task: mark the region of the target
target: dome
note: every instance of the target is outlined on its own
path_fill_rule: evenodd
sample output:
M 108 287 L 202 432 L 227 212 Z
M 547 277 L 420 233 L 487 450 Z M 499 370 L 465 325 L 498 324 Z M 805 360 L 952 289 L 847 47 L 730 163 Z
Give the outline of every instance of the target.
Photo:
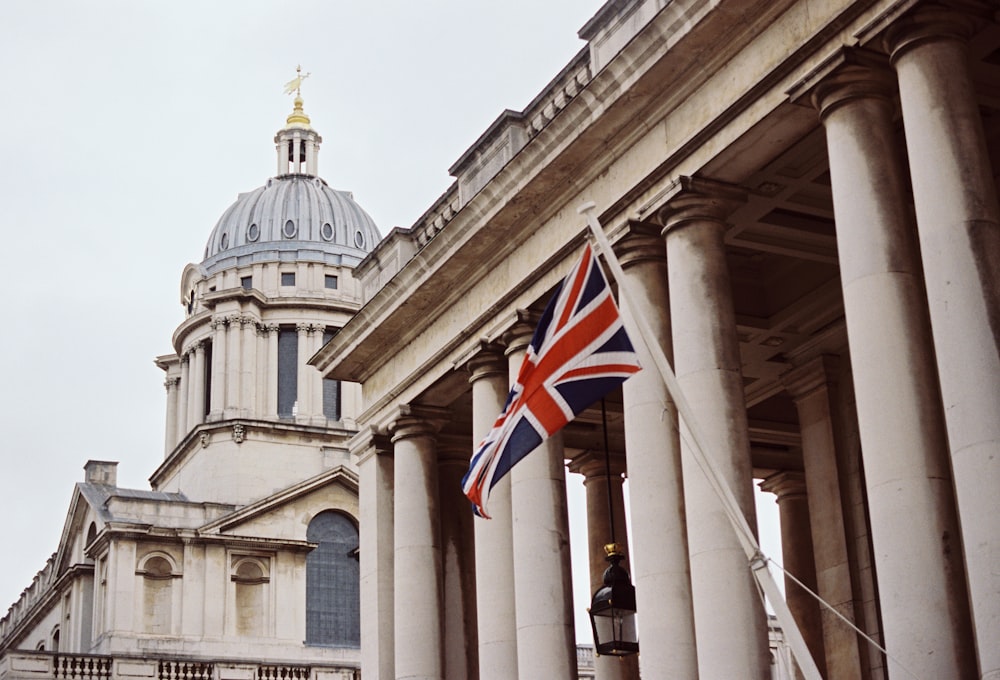
M 311 252 L 313 256 L 304 259 L 319 259 L 333 263 L 353 264 L 361 260 L 382 238 L 373 220 L 354 200 L 350 192 L 332 189 L 320 178 L 307 175 L 285 175 L 269 179 L 264 186 L 239 196 L 237 200 L 221 217 L 208 239 L 203 264 L 209 273 L 227 267 L 235 257 L 234 265 L 258 261 L 293 258 L 293 253 Z
M 304 77 L 297 68 L 298 77 L 286 85 L 286 93 L 295 92 L 294 109 L 274 138 L 277 160 L 277 174 L 256 190 L 240 195 L 221 217 L 209 237 L 202 266 L 204 273 L 209 275 L 227 268 L 268 261 L 309 261 L 354 266 L 382 239 L 372 218 L 355 202 L 351 193 L 330 188 L 318 175 L 318 155 L 321 138 L 311 126 L 299 90 Z

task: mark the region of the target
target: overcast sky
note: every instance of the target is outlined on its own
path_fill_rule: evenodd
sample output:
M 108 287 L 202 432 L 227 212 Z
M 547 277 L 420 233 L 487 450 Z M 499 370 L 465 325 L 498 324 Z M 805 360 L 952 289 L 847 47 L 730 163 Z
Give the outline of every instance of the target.
M 604 2 L 600 0 L 408 1 L 191 2 L 9 0 L 0 5 L 0 196 L 7 328 L 0 336 L 0 513 L 0 617 L 56 548 L 74 483 L 81 480 L 87 459 L 119 460 L 118 485 L 142 489 L 162 457 L 165 404 L 163 377 L 152 358 L 171 352 L 170 335 L 183 316 L 178 287 L 183 266 L 200 260 L 208 234 L 236 195 L 262 185 L 274 169 L 273 137 L 293 105 L 281 91 L 299 63 L 311 74 L 302 87 L 305 109 L 323 138 L 319 170 L 333 188 L 350 190 L 385 233 L 394 226 L 410 226 L 452 182 L 446 170 L 505 108 L 521 110 L 584 45 L 575 34 Z

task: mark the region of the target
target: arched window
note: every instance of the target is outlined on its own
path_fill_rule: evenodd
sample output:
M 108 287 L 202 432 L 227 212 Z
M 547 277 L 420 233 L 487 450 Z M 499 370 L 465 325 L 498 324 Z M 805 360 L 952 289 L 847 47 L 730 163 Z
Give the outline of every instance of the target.
M 314 517 L 307 528 L 307 540 L 319 544 L 307 557 L 307 602 L 306 643 L 310 645 L 323 645 L 349 647 L 360 647 L 359 599 L 359 566 L 357 558 L 358 530 L 353 521 L 342 513 L 325 510 Z

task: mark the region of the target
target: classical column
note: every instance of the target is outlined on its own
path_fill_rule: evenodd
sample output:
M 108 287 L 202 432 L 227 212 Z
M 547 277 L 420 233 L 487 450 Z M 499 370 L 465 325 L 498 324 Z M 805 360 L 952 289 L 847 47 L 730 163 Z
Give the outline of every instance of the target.
M 676 409 L 644 343 L 636 338 L 634 343 L 644 369 L 623 383 L 625 441 L 630 490 L 630 514 L 633 540 L 631 574 L 636 588 L 638 615 L 641 621 L 640 666 L 644 678 L 697 678 L 697 659 L 679 435 Z M 667 358 L 672 361 L 673 353 L 671 338 L 666 249 L 657 227 L 630 222 L 629 235 L 616 243 L 615 248 L 631 290 L 641 293 L 636 299 L 620 298 L 623 314 L 645 318 Z M 645 611 L 670 613 L 665 616 L 642 616 Z
M 849 61 L 817 87 L 813 97 L 826 128 L 844 303 L 853 370 L 886 645 L 889 653 L 920 677 L 971 677 L 975 672 L 975 660 L 942 410 L 914 229 L 906 207 L 907 192 L 892 116 L 891 73 L 851 63 L 861 57 L 848 53 Z
M 206 395 L 206 382 L 205 341 L 198 341 L 193 347 L 193 362 L 191 370 L 192 379 L 191 383 L 193 391 L 193 418 L 192 425 L 200 424 L 205 421 L 206 415 L 205 401 Z
M 313 409 L 311 414 L 318 424 L 325 425 L 326 421 L 324 410 L 324 389 L 322 375 L 314 366 L 308 366 L 309 379 L 311 383 Z M 322 324 L 314 324 L 312 336 L 313 344 L 308 356 L 302 359 L 306 362 L 322 348 L 324 336 L 325 328 Z
M 455 441 L 439 441 L 438 461 L 440 522 L 443 580 L 443 598 L 444 676 L 450 680 L 474 680 L 478 679 L 477 607 L 476 603 L 477 583 L 474 526 L 475 517 L 468 500 L 462 491 L 462 479 L 469 466 L 471 445 L 466 438 Z
M 393 490 L 394 474 L 392 447 L 387 436 L 366 429 L 359 432 L 349 443 L 350 451 L 357 461 L 359 476 L 359 545 L 361 670 L 365 678 L 390 679 L 395 678 L 394 663 L 394 558 L 393 554 L 394 516 Z
M 565 472 L 562 436 L 560 432 L 545 441 L 511 469 L 511 503 L 513 519 L 514 574 L 519 678 L 557 680 L 577 678 L 569 545 L 568 513 L 566 503 Z M 533 330 L 531 324 L 519 323 L 507 336 L 510 379 L 514 381 L 523 361 Z
M 190 403 L 189 394 L 189 386 L 191 381 L 190 374 L 190 361 L 189 356 L 186 352 L 182 352 L 179 357 L 181 373 L 180 382 L 178 392 L 178 407 L 176 423 L 177 427 L 175 441 L 180 442 L 188 433 L 190 421 L 188 412 Z
M 517 634 L 514 597 L 514 569 L 510 475 L 505 475 L 491 491 L 489 507 L 491 520 L 480 519 L 474 520 L 477 597 L 479 680 L 508 680 L 518 677 L 517 654 Z M 504 406 L 509 388 L 507 362 L 496 348 L 485 348 L 468 361 L 472 394 L 472 412 L 473 448 L 487 435 Z
M 242 357 L 241 352 L 241 330 L 242 316 L 238 314 L 231 314 L 227 319 L 229 328 L 227 334 L 228 345 L 226 354 L 227 360 L 225 368 L 226 377 L 225 418 L 231 418 L 239 417 L 242 405 L 240 400 L 241 392 Z
M 178 431 L 178 409 L 180 376 L 176 376 L 166 377 L 164 384 L 167 395 L 167 406 L 165 432 L 165 452 L 168 456 L 176 445 L 178 439 L 177 435 Z
M 888 40 L 898 78 L 925 281 L 961 521 L 969 586 L 982 678 L 1000 678 L 1000 455 L 1000 210 L 975 89 L 971 79 L 965 40 L 972 26 L 959 12 L 932 4 L 891 28 Z M 987 21 L 995 17 L 995 3 L 980 4 Z
M 857 625 L 861 623 L 855 613 L 850 560 L 841 475 L 838 461 L 846 455 L 843 444 L 837 440 L 843 437 L 841 424 L 834 424 L 833 403 L 835 357 L 820 355 L 782 376 L 783 383 L 795 402 L 798 414 L 805 479 L 809 491 L 807 495 L 817 590 L 818 594 L 846 618 Z M 821 608 L 823 646 L 828 677 L 846 680 L 860 680 L 862 676 L 862 659 L 858 635 L 826 608 Z
M 730 281 L 724 247 L 725 217 L 735 201 L 743 198 L 727 186 L 683 177 L 677 182 L 675 194 L 660 212 L 667 249 L 672 332 L 677 377 L 707 439 L 705 455 L 711 457 L 736 498 L 751 528 L 756 524 L 745 401 Z M 683 446 L 683 470 L 699 673 L 704 678 L 744 678 L 762 680 L 769 674 L 766 616 L 744 550 L 714 491 L 687 448 Z
M 259 410 L 256 404 L 257 380 L 257 361 L 258 345 L 257 320 L 250 316 L 245 315 L 240 318 L 242 335 L 240 415 L 244 417 L 253 416 Z
M 425 410 L 419 407 L 404 406 L 392 427 L 392 441 L 394 449 L 394 600 L 395 676 L 396 680 L 413 679 L 444 680 L 442 634 L 442 561 L 440 549 L 437 457 L 434 439 L 435 427 Z
M 209 420 L 221 420 L 224 416 L 224 412 L 226 396 L 227 331 L 226 317 L 221 316 L 215 316 L 210 323 L 213 331 L 212 352 L 210 410 Z
M 578 455 L 570 464 L 570 471 L 584 475 L 585 480 L 590 588 L 591 594 L 603 586 L 603 574 L 610 565 L 604 547 L 614 539 L 625 555 L 629 554 L 626 525 L 623 489 L 625 461 L 621 455 L 609 456 L 607 464 L 603 450 L 591 450 Z M 638 656 L 618 657 L 597 655 L 595 659 L 595 680 L 639 680 Z M 622 566 L 627 570 L 631 567 L 627 560 Z M 613 531 L 611 517 L 608 513 L 613 513 Z M 652 619 L 661 618 L 653 615 Z
M 810 510 L 804 473 L 793 471 L 782 471 L 769 476 L 760 483 L 761 490 L 777 495 L 784 567 L 787 572 L 813 592 L 817 590 L 816 573 L 811 532 Z M 785 600 L 817 666 L 822 668 L 825 657 L 823 634 L 820 612 L 817 601 L 790 578 L 785 577 Z M 841 676 L 829 675 L 840 680 Z
M 265 416 L 272 419 L 277 419 L 278 403 L 278 342 L 279 326 L 275 324 L 267 324 L 266 329 L 267 336 L 266 395 L 264 400 Z
M 297 389 L 297 397 L 296 420 L 300 423 L 303 419 L 307 419 L 313 414 L 310 374 L 314 369 L 306 363 L 310 355 L 312 324 L 300 323 L 296 325 L 298 346 Z

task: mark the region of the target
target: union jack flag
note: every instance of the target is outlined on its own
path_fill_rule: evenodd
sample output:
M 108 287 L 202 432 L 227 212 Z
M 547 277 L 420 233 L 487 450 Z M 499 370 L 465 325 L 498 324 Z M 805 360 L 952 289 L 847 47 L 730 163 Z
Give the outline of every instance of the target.
M 640 369 L 634 349 L 624 327 L 607 281 L 588 243 L 576 266 L 560 284 L 540 320 L 505 406 L 491 430 L 473 454 L 470 467 L 463 480 L 463 491 L 470 500 L 477 515 L 488 519 L 487 505 L 491 488 L 518 462 L 577 415 Z

